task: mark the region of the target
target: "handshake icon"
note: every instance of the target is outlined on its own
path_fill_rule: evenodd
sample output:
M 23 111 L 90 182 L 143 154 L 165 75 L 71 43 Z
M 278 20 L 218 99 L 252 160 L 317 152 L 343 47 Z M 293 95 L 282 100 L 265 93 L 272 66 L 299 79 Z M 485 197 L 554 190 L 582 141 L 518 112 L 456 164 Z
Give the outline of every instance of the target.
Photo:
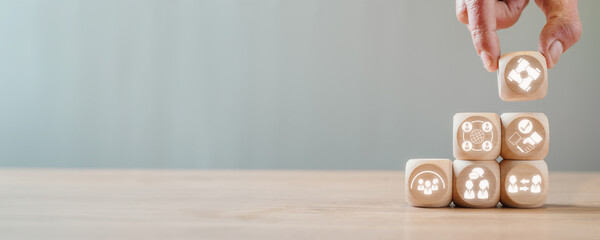
M 535 145 L 542 141 L 542 137 L 536 132 L 533 132 L 529 137 L 525 138 L 521 137 L 516 131 L 508 140 L 511 144 L 516 145 L 517 149 L 518 149 L 523 153 L 528 153 L 534 149 L 535 149 Z

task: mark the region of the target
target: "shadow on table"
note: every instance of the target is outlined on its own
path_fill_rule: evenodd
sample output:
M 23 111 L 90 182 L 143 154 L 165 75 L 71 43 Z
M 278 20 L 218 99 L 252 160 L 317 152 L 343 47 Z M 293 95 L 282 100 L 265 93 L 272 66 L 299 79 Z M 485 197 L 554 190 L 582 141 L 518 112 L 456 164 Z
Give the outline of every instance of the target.
M 561 212 L 580 213 L 600 213 L 600 207 L 596 206 L 575 205 L 559 204 L 547 204 L 541 209 L 545 209 L 546 211 L 553 212 Z
M 600 213 L 600 206 L 588 205 L 580 205 L 558 204 L 547 204 L 540 208 L 518 208 L 506 207 L 499 203 L 496 207 L 490 208 L 467 208 L 454 206 L 452 203 L 448 209 L 451 211 L 464 211 L 468 212 L 471 211 L 475 212 L 484 210 L 493 211 L 506 211 L 506 212 L 527 210 L 529 212 L 534 212 L 557 213 L 596 213 Z

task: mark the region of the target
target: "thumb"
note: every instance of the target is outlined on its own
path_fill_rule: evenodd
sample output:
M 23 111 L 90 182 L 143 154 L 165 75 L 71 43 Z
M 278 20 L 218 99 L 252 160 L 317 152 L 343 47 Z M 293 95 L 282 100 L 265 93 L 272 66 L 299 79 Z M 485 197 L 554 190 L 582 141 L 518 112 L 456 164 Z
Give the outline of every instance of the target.
M 563 52 L 569 48 L 579 40 L 582 33 L 582 27 L 577 10 L 576 1 L 575 5 L 568 8 L 562 9 L 558 12 L 546 12 L 547 22 L 542 30 L 538 47 L 538 50 L 545 56 L 548 68 L 552 68 L 558 61 Z

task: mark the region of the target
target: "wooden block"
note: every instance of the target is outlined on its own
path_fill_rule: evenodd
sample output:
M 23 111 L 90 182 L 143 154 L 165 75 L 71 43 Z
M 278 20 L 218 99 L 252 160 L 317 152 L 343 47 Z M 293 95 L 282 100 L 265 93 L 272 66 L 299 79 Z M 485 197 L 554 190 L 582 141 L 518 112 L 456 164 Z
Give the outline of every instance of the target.
M 486 161 L 455 160 L 453 164 L 453 201 L 456 206 L 463 207 L 483 208 L 496 207 L 500 199 L 500 170 L 498 162 L 494 160 Z
M 412 159 L 407 162 L 405 170 L 405 194 L 410 205 L 418 207 L 445 207 L 449 205 L 452 199 L 452 162 L 448 159 Z
M 502 55 L 499 60 L 499 66 L 497 74 L 498 78 L 498 86 L 500 98 L 505 101 L 525 101 L 541 99 L 546 96 L 548 89 L 548 78 L 546 61 L 543 55 L 536 51 L 522 51 L 518 52 L 513 52 Z
M 501 115 L 502 127 L 502 138 L 501 155 L 503 159 L 514 160 L 534 160 L 545 159 L 548 153 L 549 147 L 549 126 L 548 119 L 544 113 L 505 113 Z
M 500 164 L 501 192 L 500 200 L 503 206 L 522 208 L 534 208 L 543 206 L 547 198 L 549 186 L 549 182 L 547 165 L 544 160 L 503 160 Z
M 501 125 L 499 116 L 495 113 L 458 113 L 454 115 L 453 122 L 453 154 L 456 159 L 469 160 L 496 160 L 500 154 L 501 146 Z

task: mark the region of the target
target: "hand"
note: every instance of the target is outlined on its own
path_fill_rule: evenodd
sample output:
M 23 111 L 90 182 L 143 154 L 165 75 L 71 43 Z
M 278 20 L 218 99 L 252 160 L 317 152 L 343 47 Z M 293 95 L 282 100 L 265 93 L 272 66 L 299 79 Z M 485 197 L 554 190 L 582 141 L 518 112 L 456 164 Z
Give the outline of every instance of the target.
M 536 144 L 538 144 L 530 137 L 527 138 L 523 140 L 523 144 L 528 144 L 532 146 Z
M 507 28 L 516 23 L 529 0 L 506 0 L 502 1 L 494 0 L 456 0 L 456 12 L 458 20 L 462 23 L 467 25 L 472 37 L 474 47 L 481 58 L 485 68 L 491 72 L 496 71 L 498 67 L 498 60 L 500 56 L 500 46 L 496 30 Z M 546 16 L 547 22 L 540 35 L 538 50 L 545 56 L 548 68 L 552 68 L 558 61 L 562 53 L 578 41 L 581 35 L 582 29 L 577 8 L 577 0 L 535 0 L 536 4 L 540 7 Z
M 528 139 L 525 139 L 521 142 L 518 145 L 517 143 L 517 148 L 523 153 L 528 153 L 534 149 L 535 149 L 535 145 L 536 143 L 530 138 L 526 138 Z

